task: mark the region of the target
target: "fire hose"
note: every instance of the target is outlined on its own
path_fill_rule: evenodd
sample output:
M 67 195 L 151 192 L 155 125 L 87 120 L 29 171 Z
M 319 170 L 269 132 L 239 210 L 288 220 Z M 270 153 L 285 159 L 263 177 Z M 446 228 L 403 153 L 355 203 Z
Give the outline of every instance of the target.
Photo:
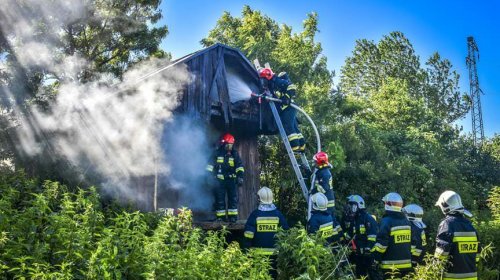
M 317 152 L 321 152 L 321 145 L 319 133 L 315 124 L 309 115 L 300 107 L 294 103 L 291 103 L 290 106 L 294 108 L 303 114 L 310 123 L 314 131 L 316 137 L 317 147 Z M 276 98 L 262 94 L 260 94 L 252 93 L 251 95 L 258 98 L 258 102 L 260 103 L 262 99 L 279 103 L 283 103 L 284 102 L 280 99 Z
M 317 145 L 317 152 L 321 152 L 321 143 L 319 133 L 315 124 L 308 114 L 301 108 L 294 103 L 290 103 L 290 106 L 294 108 L 303 114 L 310 123 L 315 133 Z M 259 105 L 261 105 L 263 99 L 265 100 L 279 103 L 283 103 L 282 99 L 275 98 L 268 95 L 268 91 L 261 94 L 251 93 L 252 96 L 257 98 Z M 309 220 L 311 216 L 312 206 L 312 201 L 310 195 L 314 187 L 315 183 L 314 184 L 315 178 L 315 173 L 314 171 L 311 180 L 311 185 L 309 191 L 309 197 L 307 202 L 308 206 L 307 216 L 307 220 Z

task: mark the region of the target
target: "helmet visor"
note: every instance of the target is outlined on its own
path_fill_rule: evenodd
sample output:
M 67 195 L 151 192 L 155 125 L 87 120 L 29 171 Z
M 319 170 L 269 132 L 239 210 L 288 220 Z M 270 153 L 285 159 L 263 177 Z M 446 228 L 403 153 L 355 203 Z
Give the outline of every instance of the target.
M 357 213 L 359 208 L 357 203 L 355 202 L 349 202 L 349 204 L 348 202 L 349 206 L 348 208 L 350 212 L 354 214 L 355 213 Z

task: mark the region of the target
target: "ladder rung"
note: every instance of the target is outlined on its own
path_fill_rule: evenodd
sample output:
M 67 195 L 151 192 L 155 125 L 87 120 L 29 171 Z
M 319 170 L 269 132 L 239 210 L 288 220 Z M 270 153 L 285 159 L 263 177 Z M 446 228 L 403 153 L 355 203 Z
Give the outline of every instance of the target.
M 297 160 L 288 140 L 288 138 L 286 134 L 278 112 L 276 106 L 274 102 L 270 101 L 269 104 L 279 130 L 282 139 L 293 167 L 293 168 L 306 201 L 308 200 L 308 190 Z M 306 166 L 310 171 L 310 168 L 306 157 L 302 153 L 301 160 L 304 166 Z

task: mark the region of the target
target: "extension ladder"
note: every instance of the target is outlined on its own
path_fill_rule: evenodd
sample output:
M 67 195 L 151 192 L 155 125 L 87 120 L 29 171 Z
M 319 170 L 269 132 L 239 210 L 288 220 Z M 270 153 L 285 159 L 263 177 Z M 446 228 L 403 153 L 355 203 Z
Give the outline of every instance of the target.
M 274 101 L 268 100 L 274 118 L 279 130 L 279 132 L 286 149 L 296 176 L 297 178 L 305 199 L 308 201 L 309 197 L 309 191 L 306 185 L 306 183 L 294 152 L 293 151 L 289 142 L 287 134 L 286 134 L 280 117 Z M 306 157 L 304 153 L 301 153 L 300 156 L 302 166 L 310 171 L 310 167 Z

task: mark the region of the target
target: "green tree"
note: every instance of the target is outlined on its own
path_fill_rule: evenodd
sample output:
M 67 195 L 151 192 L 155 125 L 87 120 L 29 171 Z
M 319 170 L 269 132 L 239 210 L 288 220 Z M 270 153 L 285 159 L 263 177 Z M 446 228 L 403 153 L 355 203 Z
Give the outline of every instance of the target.
M 22 165 L 30 173 L 40 172 L 41 166 L 49 160 L 59 161 L 50 152 L 41 159 L 28 157 L 14 147 L 22 140 L 17 138 L 14 119 L 23 114 L 29 115 L 31 105 L 50 111 L 50 104 L 56 95 L 61 84 L 68 82 L 77 83 L 85 83 L 109 76 L 119 79 L 128 68 L 149 57 L 162 57 L 169 58 L 170 54 L 160 49 L 159 44 L 168 34 L 168 26 L 158 25 L 162 15 L 159 8 L 161 0 L 128 1 L 100 0 L 66 2 L 62 1 L 32 1 L 10 0 L 0 6 L 0 15 L 2 22 L 0 29 L 0 62 L 4 67 L 0 67 L 0 95 L 2 99 L 0 103 L 0 160 L 16 158 L 16 165 Z M 28 57 L 39 49 L 47 49 L 48 53 L 41 51 L 39 57 Z M 50 135 L 40 132 L 39 139 L 50 139 Z M 52 166 L 48 169 L 62 169 Z M 25 29 L 33 31 L 29 35 Z
M 485 200 L 490 189 L 500 181 L 499 171 L 500 167 L 498 159 L 494 157 L 495 151 L 495 139 L 486 142 L 483 149 L 478 150 L 472 143 L 470 137 L 462 135 L 454 122 L 464 116 L 468 109 L 468 105 L 458 85 L 459 77 L 449 61 L 440 57 L 438 53 L 433 54 L 422 68 L 409 40 L 401 32 L 394 32 L 382 38 L 378 43 L 365 40 L 358 40 L 353 52 L 342 68 L 340 86 L 342 93 L 336 97 L 336 102 L 343 117 L 336 125 L 339 139 L 346 156 L 345 168 L 338 171 L 334 179 L 340 192 L 357 192 L 365 196 L 368 202 L 377 201 L 387 192 L 396 191 L 402 194 L 406 203 L 414 202 L 423 206 L 429 214 L 426 218 L 432 228 L 437 221 L 433 204 L 439 193 L 446 189 L 452 189 L 461 194 L 466 206 L 479 211 L 485 207 Z
M 352 55 L 346 58 L 345 65 L 341 68 L 340 92 L 333 91 L 332 73 L 326 67 L 327 58 L 321 54 L 321 45 L 315 41 L 318 19 L 316 14 L 309 14 L 303 24 L 303 30 L 295 34 L 287 24 L 278 25 L 273 19 L 245 5 L 240 18 L 225 12 L 216 25 L 201 42 L 205 46 L 218 42 L 224 43 L 240 49 L 252 60 L 258 57 L 261 62 L 269 62 L 276 71 L 288 71 L 299 90 L 297 101 L 312 117 L 319 128 L 322 140 L 322 149 L 329 153 L 333 167 L 335 191 L 340 198 L 352 193 L 360 194 L 379 211 L 379 199 L 388 191 L 399 191 L 408 202 L 418 202 L 430 208 L 441 190 L 451 189 L 468 194 L 465 200 L 468 205 L 478 205 L 493 183 L 499 180 L 496 170 L 498 161 L 492 162 L 492 157 L 483 152 L 479 158 L 473 158 L 469 138 L 461 135 L 454 122 L 464 116 L 469 107 L 458 85 L 459 78 L 450 61 L 442 58 L 436 52 L 423 65 L 409 40 L 402 32 L 392 32 L 377 42 L 362 39 L 357 41 Z M 281 141 L 276 137 L 261 137 L 260 142 L 260 153 L 263 164 L 262 183 L 271 186 L 277 192 L 278 204 L 282 205 L 286 214 L 299 219 L 304 216 L 305 204 L 301 195 Z M 314 136 L 307 122 L 303 121 L 301 127 L 308 141 L 308 155 L 315 153 Z

